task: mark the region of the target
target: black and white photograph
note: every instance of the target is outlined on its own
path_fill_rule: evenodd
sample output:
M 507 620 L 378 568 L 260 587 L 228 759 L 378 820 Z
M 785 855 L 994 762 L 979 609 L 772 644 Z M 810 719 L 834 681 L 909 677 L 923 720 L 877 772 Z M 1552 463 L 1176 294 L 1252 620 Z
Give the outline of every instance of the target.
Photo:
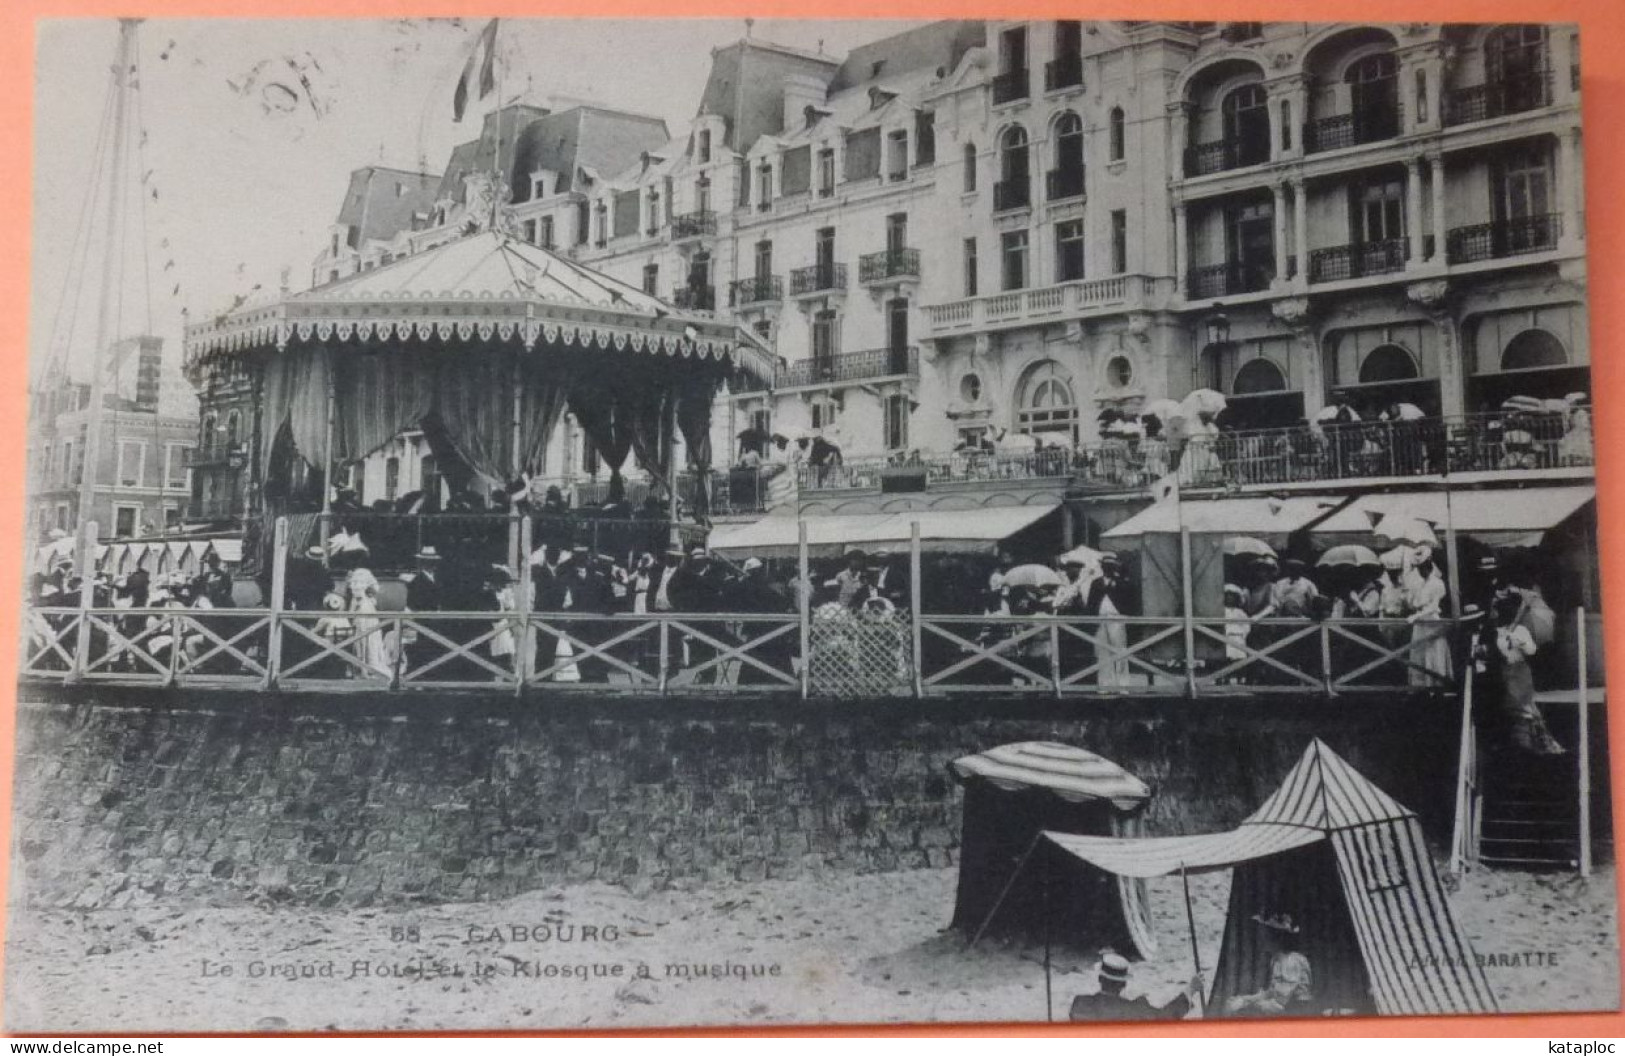
M 3 988 L 7 1031 L 90 1033 L 448 1031 L 1368 1017 L 1618 1010 L 1620 990 L 1590 363 L 1579 28 L 1566 24 L 591 19 L 44 20 L 37 23 L 25 551 Z

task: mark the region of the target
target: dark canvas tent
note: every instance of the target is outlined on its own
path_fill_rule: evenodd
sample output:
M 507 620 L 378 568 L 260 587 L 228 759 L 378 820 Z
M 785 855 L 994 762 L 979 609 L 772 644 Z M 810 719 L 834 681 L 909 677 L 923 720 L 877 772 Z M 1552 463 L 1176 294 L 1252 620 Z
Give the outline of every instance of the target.
M 1117 839 L 1046 831 L 1046 840 L 1075 859 L 1121 879 L 1234 868 L 1226 927 L 1209 1003 L 1210 1015 L 1221 1015 L 1228 997 L 1264 990 L 1281 935 L 1257 921 L 1289 915 L 1300 930 L 1291 942 L 1309 958 L 1314 974 L 1314 1005 L 1302 1011 L 1340 1010 L 1385 1014 L 1445 1014 L 1495 1011 L 1495 1002 L 1473 953 L 1452 918 L 1415 814 L 1377 788 L 1319 740 L 1314 740 L 1270 799 L 1233 831 L 1208 835 L 1145 839 Z
M 1155 950 L 1141 880 L 1107 875 L 1068 856 L 1051 852 L 1047 868 L 1021 868 L 1028 853 L 1043 847 L 1038 838 L 1044 831 L 1126 837 L 1143 833 L 1142 812 L 1150 796 L 1146 785 L 1113 762 L 1082 749 L 1054 743 L 1028 742 L 1005 745 L 951 762 L 950 769 L 965 789 L 958 889 L 952 926 L 974 936 L 986 925 L 988 933 L 1036 937 L 1044 932 L 1047 919 L 1054 942 L 1082 947 Z

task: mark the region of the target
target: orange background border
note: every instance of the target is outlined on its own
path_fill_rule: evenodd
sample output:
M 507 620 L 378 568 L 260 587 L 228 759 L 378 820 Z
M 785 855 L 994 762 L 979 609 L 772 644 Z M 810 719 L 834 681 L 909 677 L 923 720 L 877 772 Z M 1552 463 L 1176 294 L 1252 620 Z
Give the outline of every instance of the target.
M 595 0 L 591 5 L 550 0 L 94 0 L 0 0 L 0 128 L 10 131 L 8 150 L 0 150 L 0 215 L 9 216 L 0 264 L 0 349 L 11 350 L 0 358 L 0 582 L 0 592 L 17 591 L 22 582 L 29 306 L 35 19 L 48 17 L 355 18 L 407 16 L 829 18 L 1244 18 L 1285 21 L 1472 22 L 1534 21 L 1579 23 L 1581 31 L 1586 218 L 1599 507 L 1608 666 L 1616 685 L 1625 685 L 1625 470 L 1615 449 L 1625 451 L 1625 359 L 1606 352 L 1607 334 L 1625 331 L 1625 193 L 1625 72 L 1625 0 L 1286 0 L 1004 0 L 893 0 L 881 6 L 870 0 Z M 1520 1036 L 1566 1038 L 1625 1036 L 1625 1013 L 1606 1014 L 1314 1020 L 1136 1027 L 1013 1025 L 682 1031 L 696 1036 L 876 1034 L 935 1036 L 1439 1036 Z M 9 847 L 14 708 L 0 709 L 0 848 Z M 1614 813 L 1625 816 L 1625 720 L 1610 723 Z M 19 611 L 0 604 L 0 643 L 19 642 Z M 17 649 L 0 644 L 0 688 L 16 685 Z M 632 1031 L 630 1036 L 674 1033 L 670 1031 Z M 87 65 L 101 66 L 101 57 L 86 56 Z M 0 875 L 10 863 L 0 853 Z

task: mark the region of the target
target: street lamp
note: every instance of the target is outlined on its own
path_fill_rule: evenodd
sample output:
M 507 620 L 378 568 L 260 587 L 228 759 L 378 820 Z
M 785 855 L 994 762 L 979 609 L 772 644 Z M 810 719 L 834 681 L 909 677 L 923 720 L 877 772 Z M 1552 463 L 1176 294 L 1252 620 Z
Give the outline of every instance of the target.
M 1221 312 L 1207 318 L 1206 330 L 1209 346 L 1220 346 L 1228 343 L 1230 336 L 1230 324 L 1228 318 Z

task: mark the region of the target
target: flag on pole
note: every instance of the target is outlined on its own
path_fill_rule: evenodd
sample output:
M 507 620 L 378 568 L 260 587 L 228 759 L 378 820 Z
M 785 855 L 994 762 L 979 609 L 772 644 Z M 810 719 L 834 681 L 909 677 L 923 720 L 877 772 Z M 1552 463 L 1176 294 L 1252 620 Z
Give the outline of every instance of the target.
M 471 84 L 477 63 L 479 68 L 478 98 L 483 99 L 494 89 L 495 42 L 498 20 L 493 18 L 480 33 L 465 63 L 454 93 L 454 121 L 461 122 L 467 106 Z

